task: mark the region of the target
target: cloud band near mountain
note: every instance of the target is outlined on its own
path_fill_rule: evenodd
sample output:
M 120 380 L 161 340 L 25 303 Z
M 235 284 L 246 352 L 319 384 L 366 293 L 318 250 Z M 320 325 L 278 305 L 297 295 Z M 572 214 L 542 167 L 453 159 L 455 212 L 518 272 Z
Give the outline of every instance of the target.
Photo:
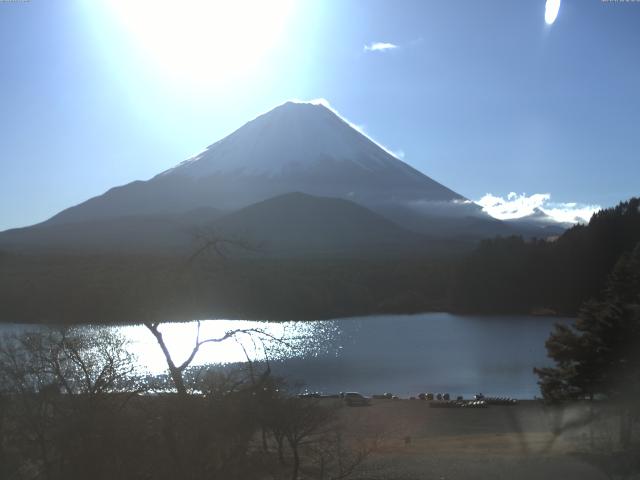
M 535 214 L 538 209 L 556 221 L 566 223 L 588 223 L 592 215 L 602 208 L 598 205 L 581 204 L 574 202 L 561 203 L 557 202 L 551 202 L 551 193 L 536 193 L 531 195 L 510 192 L 506 198 L 488 193 L 475 202 L 486 212 L 495 218 L 506 220 L 520 218 Z

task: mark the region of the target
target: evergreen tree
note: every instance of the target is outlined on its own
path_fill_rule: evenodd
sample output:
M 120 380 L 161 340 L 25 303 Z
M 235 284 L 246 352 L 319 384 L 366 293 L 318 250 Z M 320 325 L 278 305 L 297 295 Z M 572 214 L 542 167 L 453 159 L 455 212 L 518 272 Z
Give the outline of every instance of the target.
M 604 290 L 607 277 L 624 252 L 630 252 L 640 240 L 640 198 L 632 198 L 613 207 L 595 213 L 588 225 L 575 225 L 554 241 L 526 240 L 518 237 L 500 238 L 484 241 L 470 254 L 458 263 L 451 287 L 452 308 L 466 312 L 519 312 L 523 313 L 550 309 L 562 313 L 577 313 L 587 299 L 594 298 Z
M 630 440 L 632 419 L 637 417 L 636 399 L 640 396 L 640 242 L 632 252 L 623 254 L 609 277 L 602 299 L 585 303 L 575 324 L 571 326 L 558 325 L 546 343 L 548 354 L 556 363 L 556 367 L 533 369 L 540 379 L 541 392 L 546 400 L 555 402 L 567 400 L 584 399 L 593 400 L 597 395 L 615 402 L 620 408 L 621 420 L 621 441 L 626 445 Z

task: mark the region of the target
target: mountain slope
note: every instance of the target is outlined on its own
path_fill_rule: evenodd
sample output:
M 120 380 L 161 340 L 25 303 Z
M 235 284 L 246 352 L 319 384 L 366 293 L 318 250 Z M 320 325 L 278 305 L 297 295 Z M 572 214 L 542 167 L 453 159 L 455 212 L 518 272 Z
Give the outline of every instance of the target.
M 209 225 L 222 215 L 218 210 L 210 208 L 200 208 L 182 214 L 150 215 L 134 215 L 94 219 L 81 222 L 61 223 L 45 223 L 29 227 L 9 230 L 0 233 L 0 248 L 12 251 L 61 251 L 74 253 L 101 252 L 154 253 L 164 253 L 181 252 L 193 247 L 195 241 L 194 232 L 205 225 Z
M 385 251 L 389 253 L 403 253 L 423 247 L 428 243 L 427 238 L 402 228 L 381 216 L 348 200 L 313 196 L 296 192 L 275 197 L 249 206 L 221 218 L 213 224 L 213 229 L 226 237 L 236 237 L 258 246 L 262 254 L 290 256 L 316 254 L 359 254 Z
M 544 237 L 561 235 L 564 231 L 573 226 L 572 224 L 559 222 L 555 220 L 550 216 L 541 210 L 537 208 L 529 215 L 507 221 L 512 228 L 520 230 L 529 236 L 536 236 Z
M 355 129 L 326 107 L 319 105 L 288 102 L 253 120 L 223 139 L 210 146 L 202 153 L 147 181 L 138 181 L 112 189 L 102 195 L 65 210 L 50 219 L 48 223 L 62 223 L 135 214 L 158 214 L 177 213 L 205 206 L 228 210 L 237 209 L 280 194 L 298 191 L 314 195 L 349 199 L 366 206 L 417 201 L 449 202 L 465 200 L 462 196 L 433 180 L 390 154 Z
M 226 215 L 214 209 L 197 209 L 183 214 L 149 215 L 134 215 L 77 222 L 44 224 L 0 233 L 0 248 L 12 251 L 48 251 L 76 253 L 102 252 L 121 253 L 178 254 L 188 255 L 197 250 L 202 241 L 201 234 L 236 240 L 240 244 L 250 246 L 251 250 L 237 249 L 236 254 L 264 256 L 337 256 L 344 255 L 359 256 L 373 253 L 402 254 L 429 246 L 428 238 L 402 228 L 366 208 L 344 199 L 317 197 L 300 193 L 290 193 L 262 201 Z

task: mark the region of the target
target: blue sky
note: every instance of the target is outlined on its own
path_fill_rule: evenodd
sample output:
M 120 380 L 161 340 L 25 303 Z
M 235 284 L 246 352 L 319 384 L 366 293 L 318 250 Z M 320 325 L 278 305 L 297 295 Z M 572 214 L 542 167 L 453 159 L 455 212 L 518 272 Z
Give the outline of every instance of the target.
M 465 1 L 291 1 L 214 3 L 33 0 L 29 2 L 0 2 L 0 230 L 35 223 L 117 185 L 148 178 L 191 156 L 258 115 L 287 100 L 323 98 L 351 122 L 428 175 L 469 198 L 508 210 L 523 205 L 541 205 L 550 210 L 609 206 L 640 192 L 640 3 L 563 0 L 556 23 L 545 25 L 543 0 Z M 372 48 L 375 43 L 389 44 L 396 48 Z

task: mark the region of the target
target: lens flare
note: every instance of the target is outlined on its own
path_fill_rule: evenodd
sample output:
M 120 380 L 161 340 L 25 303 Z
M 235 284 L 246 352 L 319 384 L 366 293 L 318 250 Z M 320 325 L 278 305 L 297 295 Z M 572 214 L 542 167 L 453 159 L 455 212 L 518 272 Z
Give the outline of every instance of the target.
M 547 0 L 545 7 L 545 21 L 548 26 L 554 23 L 557 17 L 560 8 L 561 0 Z

